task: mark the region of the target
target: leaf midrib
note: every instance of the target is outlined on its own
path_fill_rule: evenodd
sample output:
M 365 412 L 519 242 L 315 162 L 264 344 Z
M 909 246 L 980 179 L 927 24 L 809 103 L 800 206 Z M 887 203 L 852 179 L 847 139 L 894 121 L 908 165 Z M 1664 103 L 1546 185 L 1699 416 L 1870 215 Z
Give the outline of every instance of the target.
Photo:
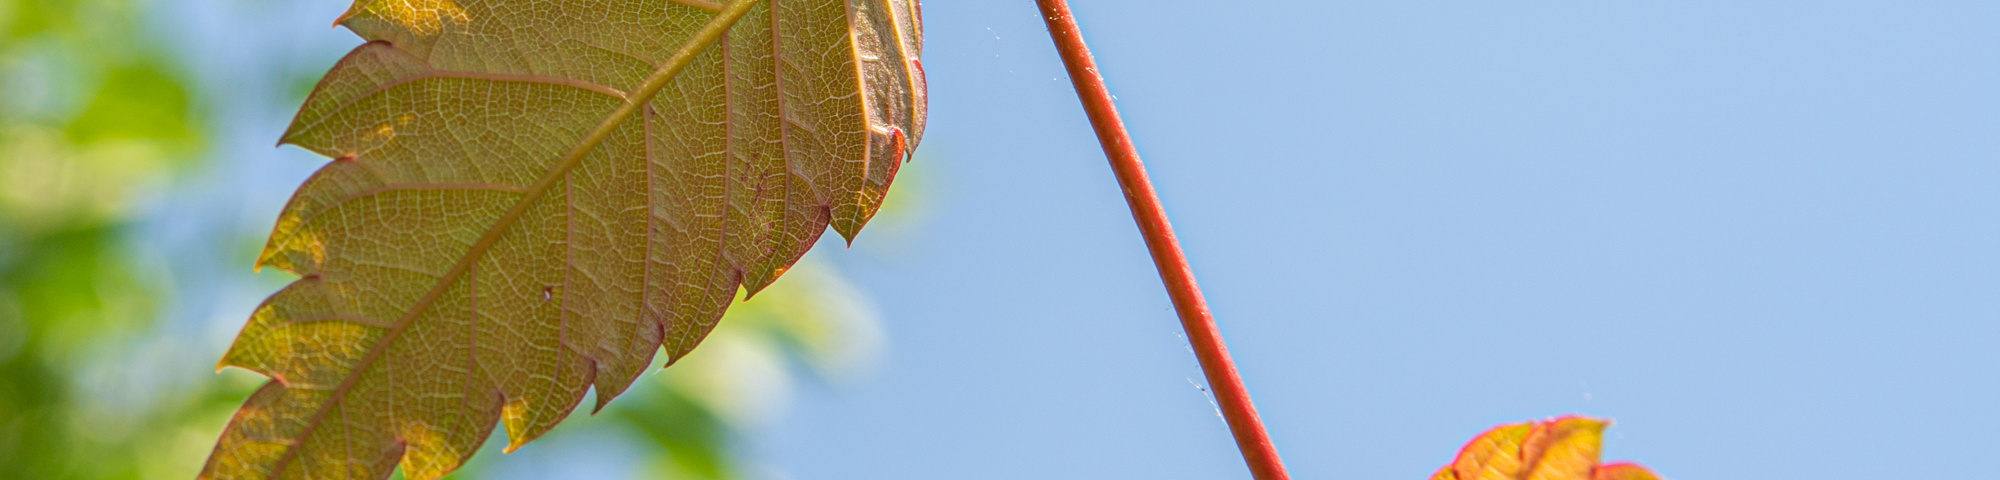
M 339 404 L 363 375 L 411 325 L 468 272 L 533 205 L 539 201 L 622 123 L 641 109 L 699 55 L 715 43 L 760 0 L 733 0 L 626 97 L 626 101 L 603 120 L 548 171 L 526 190 L 523 196 L 476 241 L 453 267 L 438 279 L 437 283 L 402 315 L 352 368 L 347 375 L 306 423 L 294 441 L 290 443 L 271 471 L 271 478 L 279 477 L 335 405 Z

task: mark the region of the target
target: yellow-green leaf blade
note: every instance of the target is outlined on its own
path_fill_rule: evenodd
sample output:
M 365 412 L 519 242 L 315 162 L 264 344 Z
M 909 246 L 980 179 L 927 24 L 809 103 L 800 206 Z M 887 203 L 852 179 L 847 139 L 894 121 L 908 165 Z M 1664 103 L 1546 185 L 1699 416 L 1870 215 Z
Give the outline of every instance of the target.
M 842 213 L 854 230 L 873 212 L 888 178 L 869 183 L 870 127 L 881 114 L 864 102 L 871 81 L 918 86 L 913 22 L 898 24 L 898 54 L 910 65 L 901 76 L 862 72 L 853 34 L 867 20 L 851 12 L 894 9 L 888 0 L 778 0 L 730 30 L 714 30 L 715 13 L 695 2 L 652 0 L 541 2 L 389 0 L 359 2 L 343 22 L 371 41 L 340 61 L 307 102 L 284 140 L 337 159 L 306 183 L 286 208 L 259 262 L 306 276 L 261 306 L 222 364 L 252 369 L 275 379 L 240 410 L 210 459 L 204 478 L 384 478 L 400 463 L 410 478 L 434 478 L 454 470 L 477 450 L 497 421 L 508 427 L 511 449 L 539 436 L 568 415 L 592 385 L 605 402 L 629 385 L 663 344 L 676 359 L 700 342 L 746 279 L 753 291 L 777 277 Z M 899 86 L 902 130 L 921 130 L 919 90 Z M 733 19 L 751 4 L 734 1 L 721 14 Z

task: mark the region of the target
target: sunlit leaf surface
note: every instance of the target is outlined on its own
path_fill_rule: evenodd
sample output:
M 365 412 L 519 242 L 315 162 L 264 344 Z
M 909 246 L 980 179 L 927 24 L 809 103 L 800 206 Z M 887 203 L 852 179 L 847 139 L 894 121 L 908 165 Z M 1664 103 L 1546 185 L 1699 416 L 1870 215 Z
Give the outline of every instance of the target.
M 543 434 L 570 413 L 593 386 L 600 406 L 629 386 L 664 344 L 671 361 L 685 355 L 708 333 L 739 289 L 753 293 L 774 281 L 831 226 L 850 240 L 877 210 L 898 167 L 919 139 L 925 115 L 918 12 L 907 0 L 765 0 L 555 183 L 537 183 L 561 157 L 625 100 L 625 95 L 714 16 L 714 5 L 695 0 L 612 1 L 381 0 L 359 2 L 340 22 L 369 41 L 340 61 L 311 94 L 283 140 L 335 159 L 304 184 L 281 215 L 259 262 L 303 276 L 258 308 L 222 362 L 272 377 L 231 420 L 202 474 L 204 478 L 387 478 L 400 464 L 408 478 L 436 478 L 461 466 L 501 422 L 514 449 Z M 491 231 L 500 235 L 488 248 L 475 245 Z M 518 219 L 505 214 L 529 199 Z
M 1602 433 L 1610 422 L 1577 416 L 1566 416 L 1544 421 L 1502 425 L 1483 433 L 1464 446 L 1455 460 L 1435 473 L 1431 480 L 1660 480 L 1657 476 L 1643 467 L 1629 463 L 1599 464 L 1599 457 Z

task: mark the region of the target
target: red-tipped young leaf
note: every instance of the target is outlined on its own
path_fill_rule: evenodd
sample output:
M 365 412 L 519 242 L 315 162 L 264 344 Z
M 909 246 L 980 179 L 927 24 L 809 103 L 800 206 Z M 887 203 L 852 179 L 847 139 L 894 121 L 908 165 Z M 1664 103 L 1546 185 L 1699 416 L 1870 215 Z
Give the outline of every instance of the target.
M 305 183 L 284 210 L 258 263 L 303 276 L 259 306 L 221 363 L 272 377 L 238 412 L 215 447 L 202 479 L 382 479 L 401 466 L 407 478 L 432 479 L 453 471 L 478 450 L 497 422 L 506 425 L 512 450 L 566 418 L 593 386 L 600 406 L 629 386 L 663 345 L 671 361 L 689 352 L 714 325 L 739 289 L 755 292 L 776 279 L 831 226 L 850 240 L 879 206 L 898 168 L 920 138 L 926 109 L 917 0 L 739 0 L 720 5 L 701 0 L 361 0 L 339 22 L 369 40 L 335 65 L 310 96 L 282 140 L 335 159 Z
M 1431 480 L 1660 480 L 1659 476 L 1636 464 L 1624 462 L 1599 465 L 1599 457 L 1602 433 L 1610 422 L 1577 416 L 1566 416 L 1544 421 L 1504 425 L 1491 429 L 1468 442 L 1453 461 L 1434 474 Z

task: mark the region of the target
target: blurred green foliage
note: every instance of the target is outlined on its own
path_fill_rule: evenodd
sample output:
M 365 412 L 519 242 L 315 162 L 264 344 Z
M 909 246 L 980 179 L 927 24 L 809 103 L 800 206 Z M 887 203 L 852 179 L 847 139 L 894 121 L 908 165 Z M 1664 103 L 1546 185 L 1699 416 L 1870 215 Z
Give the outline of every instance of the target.
M 165 276 L 138 264 L 135 205 L 199 166 L 212 131 L 198 91 L 176 57 L 147 28 L 143 0 L 0 0 L 0 478 L 49 479 L 192 478 L 228 417 L 262 378 L 239 370 L 200 376 L 190 384 L 159 383 L 135 398 L 103 398 L 129 389 L 91 388 L 128 379 L 111 373 L 132 369 L 118 353 L 159 332 L 155 323 L 172 288 Z M 648 478 L 730 479 L 744 477 L 745 468 L 730 447 L 743 430 L 765 421 L 787 395 L 793 365 L 803 365 L 814 375 L 833 376 L 862 367 L 878 339 L 873 315 L 857 293 L 826 264 L 807 261 L 752 301 L 737 304 L 705 344 L 672 368 L 647 377 L 601 414 L 577 419 L 528 449 L 578 436 L 607 435 L 627 441 L 646 455 L 640 474 Z M 457 477 L 505 476 L 496 446 Z M 179 352 L 207 358 L 218 352 Z
M 185 82 L 169 67 L 173 62 L 144 39 L 135 4 L 121 0 L 0 0 L 0 470 L 18 478 L 147 478 L 147 460 L 168 449 L 141 448 L 175 431 L 168 427 L 181 411 L 201 404 L 199 395 L 139 412 L 95 413 L 77 386 L 77 376 L 110 341 L 143 333 L 157 310 L 158 286 L 131 267 L 127 239 L 135 193 L 193 157 L 202 144 L 201 122 Z

